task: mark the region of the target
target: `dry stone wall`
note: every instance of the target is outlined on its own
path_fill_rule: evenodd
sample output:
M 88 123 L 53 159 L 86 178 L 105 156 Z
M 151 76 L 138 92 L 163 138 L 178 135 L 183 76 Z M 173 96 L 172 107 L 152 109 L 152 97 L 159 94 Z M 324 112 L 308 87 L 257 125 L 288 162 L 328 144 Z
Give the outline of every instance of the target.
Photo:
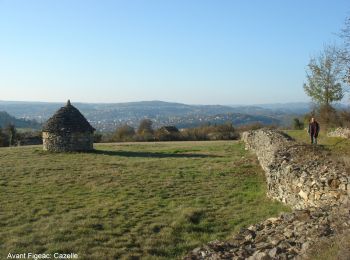
M 241 260 L 247 259 L 251 260 L 288 259 L 300 259 L 307 258 L 309 250 L 317 246 L 318 241 L 324 240 L 334 239 L 337 235 L 342 234 L 348 230 L 350 225 L 349 211 L 349 207 L 342 207 L 340 208 L 313 208 L 301 210 L 296 210 L 291 213 L 284 213 L 275 218 L 270 218 L 264 221 L 246 228 L 241 229 L 239 233 L 234 236 L 230 239 L 225 241 L 213 241 L 201 247 L 195 249 L 184 258 L 190 260 L 204 259 L 208 260 L 228 259 Z
M 278 218 L 271 218 L 259 223 L 243 229 L 237 234 L 227 241 L 214 241 L 193 250 L 185 258 L 186 260 L 195 259 L 235 259 L 239 260 L 248 259 L 254 260 L 267 259 L 302 259 L 308 256 L 308 250 L 317 246 L 318 241 L 332 239 L 336 236 L 350 231 L 350 221 L 349 184 L 350 180 L 344 166 L 329 159 L 327 153 L 317 146 L 303 145 L 296 142 L 284 133 L 276 131 L 262 129 L 264 130 L 250 131 L 242 134 L 242 140 L 246 143 L 246 148 L 255 152 L 262 167 L 265 171 L 269 197 L 283 202 L 295 209 L 292 213 L 282 213 Z
M 346 203 L 350 195 L 350 178 L 345 170 L 345 166 L 331 160 L 321 148 L 317 146 L 303 145 L 292 140 L 289 136 L 277 131 L 263 130 L 252 131 L 243 133 L 242 138 L 246 145 L 247 149 L 253 150 L 256 154 L 262 167 L 265 171 L 269 197 L 276 199 L 290 206 L 295 209 L 304 209 L 310 207 L 332 206 Z
M 350 129 L 348 128 L 338 128 L 332 131 L 327 133 L 327 136 L 332 137 L 333 137 L 350 138 Z

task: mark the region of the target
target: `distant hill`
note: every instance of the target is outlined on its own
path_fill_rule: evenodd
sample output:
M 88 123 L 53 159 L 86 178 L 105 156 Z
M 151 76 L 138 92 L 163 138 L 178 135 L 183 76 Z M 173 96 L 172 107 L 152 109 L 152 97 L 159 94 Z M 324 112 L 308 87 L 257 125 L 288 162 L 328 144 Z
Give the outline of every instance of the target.
M 209 123 L 218 124 L 224 122 L 230 121 L 236 126 L 244 124 L 259 122 L 265 124 L 285 125 L 289 123 L 294 116 L 300 115 L 309 111 L 309 103 L 298 103 L 293 106 L 289 104 L 245 106 L 202 105 L 192 105 L 177 103 L 158 101 L 149 101 L 118 103 L 75 103 L 73 99 L 73 105 L 77 107 L 86 117 L 96 129 L 103 131 L 113 131 L 119 125 L 127 123 L 132 126 L 136 127 L 142 118 L 150 118 L 154 123 L 155 127 L 169 124 L 173 124 L 180 128 L 191 127 Z M 58 109 L 65 104 L 63 103 L 35 102 L 5 101 L 0 101 L 0 111 L 3 110 L 19 118 L 34 119 L 40 122 L 44 122 Z
M 0 127 L 5 127 L 10 124 L 12 124 L 16 126 L 18 128 L 27 128 L 38 129 L 42 126 L 39 123 L 33 120 L 23 119 L 19 119 L 12 116 L 6 112 L 4 111 L 0 111 Z

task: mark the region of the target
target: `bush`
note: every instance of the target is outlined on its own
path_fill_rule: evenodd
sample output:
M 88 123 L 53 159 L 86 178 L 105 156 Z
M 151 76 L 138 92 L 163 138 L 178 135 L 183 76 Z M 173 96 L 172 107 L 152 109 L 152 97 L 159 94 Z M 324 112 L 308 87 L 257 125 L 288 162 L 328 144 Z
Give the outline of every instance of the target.
M 37 145 L 42 144 L 42 132 L 40 131 L 28 131 L 26 132 L 18 133 L 17 136 L 17 144 L 20 145 Z
M 137 136 L 135 137 L 137 141 L 153 141 L 155 140 L 153 126 L 152 128 L 153 122 L 149 119 L 143 119 L 140 123 L 138 128 L 137 131 Z
M 12 124 L 10 124 L 6 126 L 3 131 L 8 137 L 8 141 L 10 146 L 16 145 L 18 140 L 17 131 L 14 125 Z
M 94 140 L 94 143 L 98 143 L 102 142 L 102 133 L 96 132 L 95 132 L 93 136 Z
M 253 130 L 257 130 L 265 127 L 264 125 L 258 122 L 254 123 L 247 124 L 239 127 L 238 126 L 238 131 L 241 132 Z
M 116 129 L 116 130 L 112 137 L 112 141 L 123 142 L 127 141 L 131 141 L 135 140 L 135 129 L 132 127 L 126 124 L 122 126 Z
M 324 105 L 320 107 L 318 113 L 319 114 L 318 116 L 320 124 L 322 124 L 325 129 L 335 127 L 342 125 L 341 124 L 340 120 L 339 115 L 336 109 L 329 105 Z
M 9 141 L 9 137 L 0 127 L 0 147 L 8 147 L 10 145 Z
M 144 119 L 140 122 L 137 132 L 138 135 L 153 134 L 154 131 L 152 127 L 153 123 L 150 119 Z
M 343 111 L 339 111 L 339 118 L 341 126 L 344 127 L 350 128 L 350 111 L 348 110 L 341 110 Z
M 336 109 L 331 106 L 324 106 L 326 105 L 322 106 L 314 107 L 313 111 L 309 113 L 304 116 L 304 125 L 308 125 L 312 117 L 313 117 L 318 121 L 321 126 L 321 128 L 325 130 L 334 128 L 339 127 L 350 127 L 350 111 L 346 110 L 341 110 L 337 111 Z
M 159 141 L 175 141 L 182 140 L 182 137 L 178 129 L 174 126 L 165 126 L 160 128 L 155 131 L 155 139 Z
M 18 137 L 17 131 L 14 125 L 12 124 L 8 124 L 4 129 L 0 128 L 0 146 L 5 147 L 16 145 L 18 144 Z
M 135 141 L 144 142 L 154 141 L 156 140 L 154 135 L 152 134 L 154 133 L 145 132 L 141 134 L 137 134 L 134 139 Z
M 296 130 L 300 130 L 304 128 L 304 123 L 299 120 L 299 118 L 294 118 L 293 121 L 293 129 Z
M 161 127 L 154 131 L 149 122 L 145 123 L 144 119 L 140 124 L 137 134 L 132 126 L 124 125 L 116 129 L 115 133 L 107 133 L 103 134 L 101 138 L 101 142 L 118 142 L 135 141 L 139 142 L 150 141 L 190 141 L 213 140 L 235 140 L 239 138 L 239 134 L 236 130 L 231 123 L 228 123 L 220 125 L 204 125 L 199 127 L 183 129 L 184 130 L 180 131 L 174 126 L 165 126 Z
M 231 123 L 224 123 L 226 124 L 219 125 L 209 126 L 211 125 L 202 126 L 183 130 L 181 134 L 182 134 L 184 140 L 193 140 L 191 141 L 200 140 L 233 140 L 238 139 L 239 135 Z

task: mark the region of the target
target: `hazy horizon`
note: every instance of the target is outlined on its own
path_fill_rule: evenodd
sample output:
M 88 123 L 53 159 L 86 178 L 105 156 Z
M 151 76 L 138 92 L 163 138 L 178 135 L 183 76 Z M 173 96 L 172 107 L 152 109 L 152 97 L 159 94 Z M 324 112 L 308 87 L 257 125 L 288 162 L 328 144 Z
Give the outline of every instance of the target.
M 28 1 L 0 1 L 0 33 L 4 36 L 0 42 L 0 76 L 1 100 L 60 102 L 70 99 L 74 102 L 91 103 L 119 103 L 152 100 L 189 104 L 252 105 L 258 104 L 310 102 L 302 87 L 305 80 L 305 69 L 311 56 L 319 53 L 325 43 L 337 42 L 339 33 L 350 10 L 350 2 L 343 0 L 335 1 L 257 1 L 186 1 L 166 2 L 154 0 L 146 1 L 72 1 L 64 0 L 55 2 L 42 0 Z
M 275 105 L 282 104 L 280 105 L 288 104 L 309 103 L 313 103 L 309 100 L 303 101 L 279 102 L 267 103 L 257 103 L 245 104 L 241 103 L 224 104 L 216 103 L 218 104 L 194 103 L 188 103 L 179 101 L 163 100 L 137 100 L 133 101 L 111 102 L 85 102 L 69 99 L 73 105 L 73 103 L 88 104 L 119 104 L 128 103 L 149 102 L 159 102 L 174 103 L 188 105 L 199 105 L 197 106 L 205 105 L 209 105 L 230 106 L 246 106 L 271 105 Z M 35 103 L 60 103 L 58 104 L 66 103 L 68 99 L 63 101 L 56 101 L 34 100 L 8 100 L 0 99 L 0 102 L 6 102 Z

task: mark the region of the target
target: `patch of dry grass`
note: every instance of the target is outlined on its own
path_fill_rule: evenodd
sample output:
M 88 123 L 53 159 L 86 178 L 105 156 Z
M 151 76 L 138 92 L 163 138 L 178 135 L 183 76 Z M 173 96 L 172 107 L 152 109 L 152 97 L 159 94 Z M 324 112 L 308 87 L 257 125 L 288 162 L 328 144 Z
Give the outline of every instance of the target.
M 309 251 L 309 255 L 308 259 L 313 260 L 346 260 L 350 259 L 350 235 L 348 234 L 344 234 L 342 235 L 338 235 L 330 239 L 325 240 L 318 243 L 317 247 L 314 247 L 310 253 Z

